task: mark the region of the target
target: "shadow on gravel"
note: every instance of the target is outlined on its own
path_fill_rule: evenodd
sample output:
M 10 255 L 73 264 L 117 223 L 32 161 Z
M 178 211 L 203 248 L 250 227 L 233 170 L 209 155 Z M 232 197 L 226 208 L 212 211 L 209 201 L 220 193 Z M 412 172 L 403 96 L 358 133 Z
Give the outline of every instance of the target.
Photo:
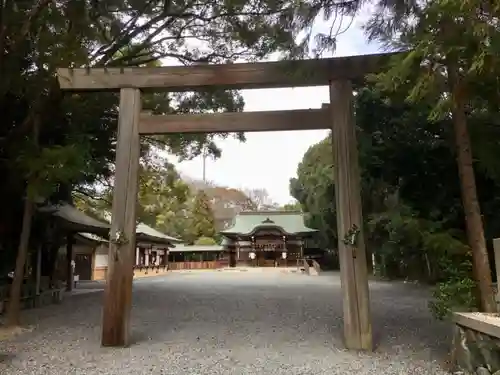
M 151 337 L 148 336 L 147 332 L 143 331 L 145 330 L 140 330 L 136 328 L 132 330 L 130 337 L 129 346 L 133 346 L 146 343 L 147 342 L 151 340 Z
M 0 363 L 5 364 L 6 364 L 10 362 L 15 358 L 15 355 L 11 354 L 4 353 L 0 353 Z

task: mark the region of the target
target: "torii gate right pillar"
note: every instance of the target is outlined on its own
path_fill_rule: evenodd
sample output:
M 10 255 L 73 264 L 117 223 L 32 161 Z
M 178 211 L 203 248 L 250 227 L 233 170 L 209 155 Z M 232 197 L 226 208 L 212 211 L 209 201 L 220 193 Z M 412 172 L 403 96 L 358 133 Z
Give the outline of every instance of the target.
M 343 298 L 344 330 L 345 344 L 348 349 L 373 350 L 373 342 L 370 312 L 367 265 L 364 239 L 360 187 L 360 177 L 353 106 L 352 84 L 348 81 L 335 81 L 330 83 L 330 106 L 332 122 L 333 150 L 335 156 L 334 163 L 334 172 L 337 224 L 339 257 L 341 276 L 341 285 Z

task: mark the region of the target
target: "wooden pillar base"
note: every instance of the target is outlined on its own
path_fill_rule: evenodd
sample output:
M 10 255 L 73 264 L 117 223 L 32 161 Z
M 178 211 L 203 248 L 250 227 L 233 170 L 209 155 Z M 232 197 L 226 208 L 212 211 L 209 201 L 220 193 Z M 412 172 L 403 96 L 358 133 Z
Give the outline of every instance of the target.
M 500 238 L 496 238 L 492 240 L 494 241 L 493 242 L 495 261 L 495 267 L 497 282 L 497 292 L 495 297 L 496 299 L 497 311 L 499 311 L 500 313 Z
M 366 253 L 362 229 L 363 225 L 361 206 L 360 181 L 358 158 L 352 100 L 352 84 L 348 81 L 338 81 L 330 83 L 330 108 L 332 116 L 333 126 L 332 131 L 335 160 L 335 189 L 337 220 L 338 244 L 341 275 L 341 284 L 343 297 L 344 327 L 345 344 L 348 349 L 359 350 L 373 350 L 372 330 L 370 318 L 369 297 Z

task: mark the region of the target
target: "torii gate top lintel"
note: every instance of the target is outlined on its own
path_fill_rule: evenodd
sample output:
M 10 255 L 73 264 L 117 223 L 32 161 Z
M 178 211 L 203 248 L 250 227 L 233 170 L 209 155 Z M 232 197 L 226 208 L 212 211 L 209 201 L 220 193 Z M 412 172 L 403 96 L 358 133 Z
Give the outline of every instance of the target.
M 238 63 L 230 64 L 204 64 L 187 66 L 108 68 L 62 68 L 56 69 L 61 90 L 74 91 L 116 91 L 122 88 L 150 89 L 176 91 L 194 91 L 209 87 L 233 89 L 271 88 L 284 87 L 315 86 L 327 85 L 329 81 L 338 80 L 362 80 L 367 74 L 378 72 L 387 61 L 394 53 L 377 54 L 316 59 L 282 61 L 274 62 Z

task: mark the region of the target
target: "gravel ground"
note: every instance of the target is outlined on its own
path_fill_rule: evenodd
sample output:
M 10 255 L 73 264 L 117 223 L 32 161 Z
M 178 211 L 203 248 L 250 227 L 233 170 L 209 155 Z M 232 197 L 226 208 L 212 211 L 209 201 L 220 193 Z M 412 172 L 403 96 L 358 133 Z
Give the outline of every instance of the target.
M 24 312 L 24 322 L 34 326 L 34 330 L 7 341 L 0 342 L 0 374 L 52 374 L 110 374 L 187 374 L 259 374 L 288 375 L 331 374 L 438 375 L 447 373 L 438 365 L 445 362 L 450 341 L 447 324 L 435 322 L 428 313 L 426 291 L 411 285 L 399 283 L 374 282 L 370 284 L 374 332 L 377 346 L 375 353 L 347 352 L 342 345 L 342 309 L 340 283 L 338 274 L 327 274 L 316 277 L 295 274 L 267 273 L 202 272 L 169 275 L 135 281 L 132 320 L 133 345 L 127 349 L 100 348 L 100 323 L 102 292 L 69 297 L 63 304 Z

